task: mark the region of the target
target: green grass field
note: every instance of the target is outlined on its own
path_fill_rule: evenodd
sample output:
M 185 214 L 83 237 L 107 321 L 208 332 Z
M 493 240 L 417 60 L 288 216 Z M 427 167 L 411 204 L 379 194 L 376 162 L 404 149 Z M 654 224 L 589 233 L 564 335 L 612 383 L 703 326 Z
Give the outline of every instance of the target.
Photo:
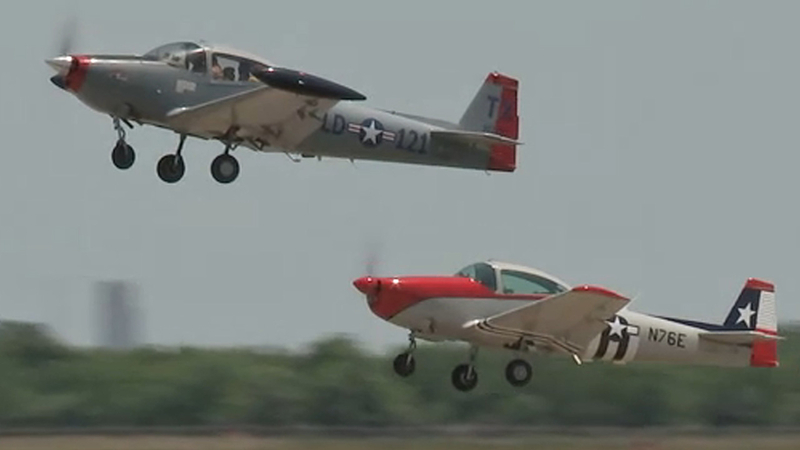
M 426 439 L 422 440 L 406 439 L 335 439 L 259 438 L 243 436 L 215 437 L 167 437 L 153 436 L 131 437 L 28 437 L 0 438 L 0 449 L 5 450 L 306 450 L 403 450 L 407 449 L 432 450 L 532 449 L 543 450 L 618 449 L 653 450 L 691 449 L 696 450 L 779 450 L 800 448 L 800 437 L 793 435 L 763 436 L 755 435 L 737 435 L 726 437 L 547 437 L 509 440 L 493 439 Z

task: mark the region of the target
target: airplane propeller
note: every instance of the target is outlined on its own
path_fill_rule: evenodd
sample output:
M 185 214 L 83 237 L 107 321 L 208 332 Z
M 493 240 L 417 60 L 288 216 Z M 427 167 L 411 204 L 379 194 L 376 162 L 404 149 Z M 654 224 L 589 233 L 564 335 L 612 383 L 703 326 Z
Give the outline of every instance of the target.
M 377 276 L 378 269 L 380 262 L 380 250 L 375 242 L 368 245 L 366 260 L 366 276 L 373 277 Z
M 77 19 L 75 17 L 71 17 L 62 24 L 60 36 L 58 43 L 58 49 L 56 55 L 59 56 L 69 55 L 73 50 L 77 35 L 78 27 Z
M 365 271 L 356 283 L 356 287 L 365 294 L 370 302 L 374 300 L 376 295 L 381 291 L 382 287 L 378 268 L 380 261 L 380 251 L 376 243 L 372 242 L 367 245 L 365 261 Z
M 69 73 L 74 66 L 76 62 L 73 57 L 69 56 L 73 51 L 78 29 L 77 19 L 73 16 L 62 24 L 60 35 L 57 44 L 56 55 L 45 60 L 45 62 L 57 73 L 49 79 L 53 84 L 62 89 L 67 89 L 68 85 L 68 77 Z

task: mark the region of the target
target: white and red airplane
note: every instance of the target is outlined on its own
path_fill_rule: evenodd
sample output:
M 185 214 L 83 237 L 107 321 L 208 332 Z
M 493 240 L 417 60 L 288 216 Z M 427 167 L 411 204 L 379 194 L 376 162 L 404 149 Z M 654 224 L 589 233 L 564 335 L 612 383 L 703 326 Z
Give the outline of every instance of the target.
M 514 386 L 525 386 L 532 377 L 532 367 L 524 358 L 526 353 L 536 352 L 571 356 L 577 364 L 587 361 L 606 361 L 622 364 L 634 361 L 738 367 L 778 367 L 777 347 L 778 331 L 774 287 L 772 283 L 752 278 L 747 281 L 722 325 L 638 313 L 627 309 L 630 299 L 605 288 L 587 285 L 571 287 L 554 277 L 532 268 L 490 260 L 468 266 L 453 276 L 363 277 L 354 281 L 354 286 L 367 297 L 369 308 L 379 317 L 411 332 L 409 349 L 394 359 L 394 371 L 405 378 L 415 371 L 414 352 L 417 338 L 429 341 L 460 341 L 470 343 L 471 349 L 468 362 L 457 366 L 452 372 L 452 383 L 460 391 L 470 391 L 478 384 L 478 374 L 474 367 L 478 347 L 506 348 L 519 355 L 506 366 L 506 380 Z

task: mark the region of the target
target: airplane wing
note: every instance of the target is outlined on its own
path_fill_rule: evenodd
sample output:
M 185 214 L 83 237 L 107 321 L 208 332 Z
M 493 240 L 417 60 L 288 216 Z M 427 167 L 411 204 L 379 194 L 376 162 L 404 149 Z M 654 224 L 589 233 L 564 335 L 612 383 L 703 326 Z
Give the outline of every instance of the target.
M 262 86 L 258 88 L 192 107 L 176 109 L 168 113 L 167 120 L 169 125 L 176 130 L 187 134 L 209 138 L 224 136 L 231 127 L 239 127 L 239 136 L 259 138 L 267 145 L 291 149 L 319 127 L 325 112 L 338 102 L 338 100 L 303 95 L 267 86 Z
M 757 341 L 781 340 L 785 338 L 757 331 L 748 330 L 750 331 L 718 331 L 704 332 L 699 334 L 699 338 L 719 343 L 733 345 L 750 345 Z
M 611 291 L 593 286 L 582 286 L 571 290 L 519 308 L 493 316 L 469 325 L 477 332 L 490 335 L 496 338 L 506 339 L 510 343 L 521 340 L 530 342 L 534 345 L 554 349 L 574 355 L 581 355 L 593 338 L 603 331 L 607 326 L 606 320 L 610 320 L 616 313 L 628 304 L 630 300 Z
M 292 149 L 310 134 L 321 126 L 325 112 L 341 100 L 365 100 L 365 96 L 351 89 L 317 76 L 285 68 L 271 67 L 254 74 L 264 85 L 254 89 L 196 106 L 174 110 L 167 114 L 168 124 L 176 130 L 192 135 L 210 138 L 224 136 L 233 126 L 238 128 L 237 136 L 262 140 L 265 145 L 287 149 Z

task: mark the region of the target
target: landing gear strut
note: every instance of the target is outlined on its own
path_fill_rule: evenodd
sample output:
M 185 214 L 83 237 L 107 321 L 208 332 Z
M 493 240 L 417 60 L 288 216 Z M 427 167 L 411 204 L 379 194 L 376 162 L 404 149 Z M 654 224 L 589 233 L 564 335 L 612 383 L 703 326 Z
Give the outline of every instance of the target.
M 452 371 L 451 380 L 454 387 L 460 391 L 465 392 L 470 391 L 475 388 L 478 382 L 478 375 L 476 369 L 475 371 L 474 363 L 477 356 L 478 347 L 473 346 L 470 350 L 469 363 L 459 365 Z
M 234 150 L 239 144 L 235 144 L 227 143 L 224 153 L 218 156 L 212 161 L 211 170 L 212 175 L 215 180 L 220 183 L 225 184 L 231 183 L 238 177 L 240 169 L 238 161 L 234 157 L 230 155 L 230 151 Z
M 393 362 L 393 367 L 396 374 L 402 377 L 407 377 L 414 373 L 415 369 L 415 361 L 413 353 L 416 348 L 416 342 L 413 332 L 409 336 L 409 346 L 407 350 L 396 357 Z
M 186 135 L 181 134 L 179 144 L 175 154 L 167 154 L 160 159 L 157 165 L 157 174 L 161 180 L 167 183 L 176 183 L 182 178 L 185 172 L 185 165 L 181 153 L 186 139 Z
M 111 157 L 113 163 L 118 169 L 125 170 L 131 167 L 135 161 L 135 153 L 133 148 L 127 144 L 125 139 L 126 135 L 124 128 L 122 127 L 120 119 L 116 117 L 113 117 L 113 121 L 114 127 L 118 134 L 118 140 L 112 151 Z

